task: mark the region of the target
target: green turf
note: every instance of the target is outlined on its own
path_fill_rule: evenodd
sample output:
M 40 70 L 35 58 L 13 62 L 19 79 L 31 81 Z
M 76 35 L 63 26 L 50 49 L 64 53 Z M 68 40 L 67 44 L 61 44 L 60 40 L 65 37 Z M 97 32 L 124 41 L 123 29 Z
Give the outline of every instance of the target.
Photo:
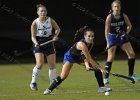
M 31 91 L 29 86 L 31 79 L 32 67 L 33 69 L 34 64 L 3 64 L 4 65 L 0 65 L 0 100 L 139 100 L 140 96 L 140 82 L 136 82 L 135 86 L 131 84 L 130 81 L 112 76 L 110 76 L 110 84 L 106 86 L 113 88 L 113 91 L 109 93 L 111 94 L 109 96 L 105 96 L 104 93 L 99 93 L 97 92 L 98 86 L 95 78 L 93 72 L 91 72 L 85 71 L 83 67 L 76 64 L 73 67 L 69 76 L 59 87 L 59 89 L 53 91 L 51 95 L 43 95 L 43 91 L 49 86 L 48 73 L 48 69 L 47 64 L 45 64 L 42 70 L 38 79 L 38 86 L 39 90 L 37 91 Z M 126 60 L 115 60 L 113 64 L 112 72 L 119 73 L 125 75 L 127 75 L 128 69 Z M 135 70 L 135 74 L 139 76 L 140 76 L 140 60 L 136 60 Z M 61 70 L 62 66 L 62 63 L 57 63 L 57 73 L 59 74 Z M 103 65 L 105 64 L 105 61 L 99 61 L 100 64 Z

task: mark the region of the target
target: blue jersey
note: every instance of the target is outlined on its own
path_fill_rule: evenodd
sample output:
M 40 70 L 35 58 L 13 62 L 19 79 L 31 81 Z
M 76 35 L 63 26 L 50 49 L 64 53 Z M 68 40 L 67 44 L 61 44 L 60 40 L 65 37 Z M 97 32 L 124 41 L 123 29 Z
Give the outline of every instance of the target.
M 77 43 L 76 43 L 68 50 L 70 51 L 67 51 L 64 55 L 63 63 L 65 63 L 67 61 L 71 62 L 69 63 L 74 63 L 79 62 L 79 61 L 84 59 L 85 57 L 82 52 L 82 51 L 77 49 L 76 46 Z M 84 43 L 85 43 L 85 44 L 90 52 L 91 48 L 92 50 L 93 44 L 89 44 L 83 39 L 79 40 Z
M 114 15 L 113 14 L 112 12 L 111 15 L 111 19 L 110 28 L 110 32 L 108 33 L 115 34 L 119 34 L 123 32 L 126 32 L 127 27 L 124 19 L 123 13 L 120 13 L 120 18 L 119 19 L 115 19 Z
M 126 32 L 127 28 L 124 18 L 123 13 L 120 13 L 120 18 L 119 19 L 115 19 L 114 15 L 112 14 L 114 13 L 111 13 L 111 17 L 110 30 L 108 37 L 109 39 L 109 46 L 111 47 L 117 45 L 121 46 L 122 44 L 128 42 L 128 40 L 129 39 L 125 38 L 120 37 Z

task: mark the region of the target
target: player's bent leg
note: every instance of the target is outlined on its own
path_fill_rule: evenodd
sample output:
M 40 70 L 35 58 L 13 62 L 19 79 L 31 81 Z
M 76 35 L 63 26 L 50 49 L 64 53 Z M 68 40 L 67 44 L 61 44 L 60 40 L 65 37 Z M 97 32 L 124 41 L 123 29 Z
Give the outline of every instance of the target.
M 38 90 L 36 80 L 37 82 L 37 79 L 39 75 L 41 69 L 44 63 L 44 55 L 41 53 L 35 53 L 36 62 L 36 66 L 33 68 L 32 75 L 32 79 L 30 85 L 31 90 Z
M 49 88 L 45 90 L 43 94 L 45 95 L 49 95 L 59 84 L 61 84 L 62 81 L 66 79 L 69 74 L 70 71 L 73 64 L 68 61 L 66 62 L 65 63 L 63 66 L 62 70 L 61 75 L 57 77 L 49 87 Z
M 100 70 L 95 70 L 95 73 L 94 71 L 96 79 L 99 87 L 100 87 L 104 86 L 102 73 Z
M 140 77 L 137 76 L 133 74 L 134 72 L 135 59 L 128 59 L 129 74 L 128 77 L 133 78 L 135 82 L 136 81 L 139 81 L 140 79 Z
M 53 81 L 56 77 L 56 67 L 52 67 L 54 68 L 49 68 L 49 75 L 50 83 L 51 85 Z
M 128 57 L 128 67 L 129 71 L 127 72 L 129 72 L 128 77 L 132 78 L 136 81 L 139 81 L 140 79 L 140 77 L 139 77 L 135 75 L 134 74 L 135 58 L 135 53 L 130 43 L 130 42 L 123 44 L 121 48 L 124 52 L 125 51 Z
M 98 92 L 108 92 L 112 90 L 113 89 L 109 88 L 105 87 L 104 82 L 103 84 L 103 79 L 102 72 L 100 70 L 96 70 L 95 72 L 95 76 L 97 80 L 99 87 Z
M 55 54 L 51 54 L 47 56 L 47 60 L 49 67 L 49 73 L 50 85 L 56 77 L 56 55 Z
M 49 88 L 46 89 L 43 94 L 45 95 L 49 95 L 60 83 L 61 85 L 62 80 L 63 81 L 60 76 L 58 76 L 49 87 Z
M 115 57 L 116 48 L 118 47 L 114 46 L 109 49 L 108 50 L 108 56 L 107 61 L 105 65 L 105 69 L 109 72 L 111 71 L 112 63 Z M 106 74 L 103 81 L 104 81 L 104 84 L 109 84 L 109 73 L 106 73 Z
M 32 75 L 32 79 L 30 85 L 31 90 L 38 90 L 36 81 L 38 76 L 39 76 L 40 71 L 41 70 L 37 68 L 40 68 L 36 65 L 33 69 Z
M 112 71 L 111 70 L 112 62 L 107 61 L 105 67 L 105 68 L 108 72 Z M 107 72 L 103 80 L 104 84 L 109 84 L 109 73 L 108 74 Z

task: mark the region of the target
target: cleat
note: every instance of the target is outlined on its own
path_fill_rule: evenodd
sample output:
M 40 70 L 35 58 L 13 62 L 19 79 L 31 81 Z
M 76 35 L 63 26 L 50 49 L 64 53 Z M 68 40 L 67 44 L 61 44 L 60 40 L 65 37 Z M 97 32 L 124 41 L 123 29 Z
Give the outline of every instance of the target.
M 100 93 L 105 92 L 109 92 L 113 89 L 105 87 L 100 87 L 98 90 L 98 92 L 102 92 Z
M 139 81 L 140 79 L 140 78 L 135 75 L 129 75 L 127 76 L 134 79 L 134 81 Z
M 30 86 L 31 90 L 38 90 L 37 85 L 36 83 L 31 83 Z
M 108 78 L 104 78 L 103 80 L 104 84 L 109 84 L 109 79 Z
M 46 89 L 43 94 L 45 95 L 49 95 L 51 92 L 51 90 L 47 89 Z

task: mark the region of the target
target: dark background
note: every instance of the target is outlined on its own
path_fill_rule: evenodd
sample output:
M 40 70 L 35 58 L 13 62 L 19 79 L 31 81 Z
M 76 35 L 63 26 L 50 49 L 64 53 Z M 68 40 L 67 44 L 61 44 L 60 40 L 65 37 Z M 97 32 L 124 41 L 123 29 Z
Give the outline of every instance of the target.
M 99 52 L 104 50 L 106 44 L 104 34 L 104 23 L 99 21 L 96 17 L 100 17 L 100 19 L 105 20 L 106 16 L 107 16 L 110 9 L 110 5 L 113 0 L 1 0 L 0 3 L 0 50 L 11 54 L 16 50 L 20 51 L 21 52 L 28 49 L 32 47 L 32 44 L 30 34 L 30 27 L 33 20 L 37 18 L 36 9 L 36 5 L 40 3 L 46 5 L 48 11 L 48 15 L 52 18 L 57 22 L 61 29 L 60 38 L 63 38 L 67 43 L 66 45 L 62 45 L 62 43 L 56 43 L 56 48 L 60 55 L 62 55 L 72 44 L 72 39 L 73 41 L 75 31 L 79 28 L 85 26 L 83 25 L 87 25 L 94 29 L 95 35 L 95 52 Z M 131 32 L 131 35 L 139 39 L 140 39 L 140 1 L 138 0 L 121 0 L 122 2 L 122 11 L 126 13 L 128 16 L 133 26 L 133 28 Z M 84 7 L 94 14 L 96 16 L 88 16 L 88 14 L 84 14 L 84 13 L 77 9 L 71 4 L 75 3 L 79 5 Z M 134 48 L 138 53 L 140 47 L 138 47 L 135 42 L 134 44 L 132 41 Z

